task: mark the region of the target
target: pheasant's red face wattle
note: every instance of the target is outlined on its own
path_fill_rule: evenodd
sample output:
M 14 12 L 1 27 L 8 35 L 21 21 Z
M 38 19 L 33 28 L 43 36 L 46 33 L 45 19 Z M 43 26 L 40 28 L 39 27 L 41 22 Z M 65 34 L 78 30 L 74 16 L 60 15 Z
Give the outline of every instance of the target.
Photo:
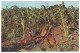
M 48 34 L 47 37 L 49 39 L 53 37 L 52 34 Z

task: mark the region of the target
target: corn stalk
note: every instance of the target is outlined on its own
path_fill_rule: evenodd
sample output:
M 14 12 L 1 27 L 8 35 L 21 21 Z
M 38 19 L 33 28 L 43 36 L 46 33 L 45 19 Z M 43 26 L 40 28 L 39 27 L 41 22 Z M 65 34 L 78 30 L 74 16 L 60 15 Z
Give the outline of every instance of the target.
M 4 29 L 4 18 L 2 18 L 2 26 Z
M 23 40 L 25 37 L 25 32 L 24 27 L 25 29 L 25 23 L 24 19 L 21 18 L 21 23 L 23 31 Z
M 64 12 L 65 14 L 65 9 L 64 11 L 63 7 L 60 13 L 61 15 L 62 25 L 64 32 L 64 36 L 67 37 L 69 30 L 69 28 L 66 22 L 67 21 L 67 17 L 66 19 Z M 63 6 L 63 3 L 62 4 Z

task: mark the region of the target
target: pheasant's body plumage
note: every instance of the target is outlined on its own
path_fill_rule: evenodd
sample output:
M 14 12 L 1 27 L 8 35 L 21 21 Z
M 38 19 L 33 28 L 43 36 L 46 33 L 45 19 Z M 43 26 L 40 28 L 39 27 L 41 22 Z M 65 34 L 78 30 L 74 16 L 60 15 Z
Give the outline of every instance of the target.
M 48 33 L 47 38 L 49 42 L 52 47 L 55 46 L 56 42 L 53 36 L 51 35 L 53 34 L 49 34 Z

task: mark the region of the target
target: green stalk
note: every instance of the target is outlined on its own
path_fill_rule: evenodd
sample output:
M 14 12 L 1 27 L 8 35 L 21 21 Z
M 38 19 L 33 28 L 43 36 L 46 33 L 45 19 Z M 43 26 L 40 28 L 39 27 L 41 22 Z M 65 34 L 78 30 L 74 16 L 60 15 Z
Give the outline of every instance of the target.
M 25 25 L 24 26 L 25 22 L 24 19 L 21 18 L 21 23 L 23 30 L 23 40 L 25 37 L 25 33 L 24 29 Z
M 4 18 L 2 18 L 2 25 L 4 29 Z
M 64 16 L 64 12 L 63 10 L 61 14 L 62 26 L 64 30 L 64 36 L 67 37 L 68 33 L 69 29 L 68 31 L 68 26 L 66 22 L 66 18 Z

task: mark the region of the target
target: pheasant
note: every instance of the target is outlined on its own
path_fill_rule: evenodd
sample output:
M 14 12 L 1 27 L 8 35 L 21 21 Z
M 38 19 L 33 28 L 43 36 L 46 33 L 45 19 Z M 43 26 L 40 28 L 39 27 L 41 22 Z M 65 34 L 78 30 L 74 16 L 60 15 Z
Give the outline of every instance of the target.
M 30 34 L 31 33 L 27 33 L 26 38 L 25 39 L 18 42 L 19 46 L 20 45 L 22 44 L 27 45 L 32 38 Z
M 33 38 L 29 32 L 28 32 L 25 39 L 24 40 L 19 42 L 19 44 L 29 45 L 28 49 L 30 47 L 30 48 L 34 46 L 36 44 L 34 43 L 39 43 L 45 39 L 46 37 L 49 43 L 50 43 L 51 47 L 55 46 L 56 42 L 52 34 L 49 32 L 49 35 L 46 29 L 46 27 L 43 27 L 41 33 L 37 35 L 34 37 Z M 30 46 L 31 44 L 33 46 Z

